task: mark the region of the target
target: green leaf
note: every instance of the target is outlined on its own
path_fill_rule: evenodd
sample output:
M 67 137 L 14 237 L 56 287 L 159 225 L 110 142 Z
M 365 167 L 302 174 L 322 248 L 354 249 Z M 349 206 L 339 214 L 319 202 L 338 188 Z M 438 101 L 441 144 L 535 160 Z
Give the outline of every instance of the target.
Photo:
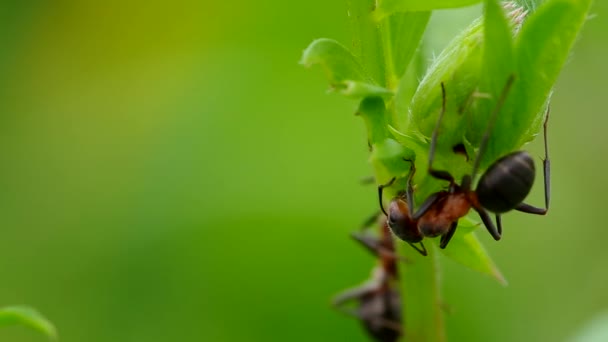
M 480 225 L 467 218 L 460 219 L 460 221 L 457 229 L 449 244 L 448 248 L 440 250 L 451 259 L 467 267 L 479 272 L 490 276 L 503 285 L 508 285 L 506 280 L 489 255 L 477 237 L 473 230 Z M 435 239 L 437 243 L 439 239 Z
M 435 60 L 420 83 L 410 105 L 411 117 L 411 124 L 419 130 L 425 137 L 430 137 L 435 126 L 442 104 L 441 83 L 445 83 L 447 99 L 447 113 L 442 124 L 445 127 L 449 127 L 450 135 L 454 137 L 454 142 L 461 139 L 464 134 L 464 122 L 460 116 L 454 115 L 459 111 L 459 107 L 466 102 L 479 83 L 480 66 L 482 61 L 483 24 L 481 20 L 477 20 L 464 31 L 452 40 Z
M 369 97 L 362 100 L 357 111 L 357 115 L 363 118 L 364 122 L 365 122 L 368 134 L 368 141 L 372 148 L 376 144 L 384 140 L 388 136 L 386 112 L 385 102 L 381 98 L 375 97 Z
M 403 130 L 412 130 L 412 125 L 410 124 L 411 118 L 409 114 L 409 109 L 411 101 L 418 87 L 420 79 L 424 73 L 425 61 L 421 53 L 417 53 L 415 57 L 410 62 L 405 73 L 401 78 L 393 100 L 395 110 L 390 122 L 396 129 Z
M 531 11 L 535 11 L 536 7 L 543 1 L 541 0 L 515 0 L 514 3 L 520 6 L 526 10 Z
M 425 11 L 419 12 L 397 13 L 389 17 L 384 24 L 389 26 L 389 36 L 385 39 L 391 43 L 387 46 L 391 48 L 389 52 L 391 54 L 394 77 L 401 78 L 405 72 L 420 43 L 423 34 L 430 18 L 431 11 Z
M 25 306 L 14 306 L 8 307 L 0 308 L 0 326 L 17 325 L 22 325 L 42 333 L 54 341 L 57 337 L 57 333 L 55 328 L 52 323 L 42 316 L 39 312 L 32 308 Z
M 317 64 L 325 70 L 331 86 L 333 90 L 337 91 L 346 96 L 354 98 L 361 98 L 372 96 L 388 97 L 392 96 L 392 92 L 375 84 L 369 75 L 367 75 L 360 64 L 349 50 L 335 40 L 327 39 L 323 39 L 314 40 L 304 52 L 300 63 L 308 67 Z
M 553 0 L 542 5 L 524 24 L 516 44 L 516 59 L 520 81 L 514 92 L 520 103 L 519 111 L 536 114 L 528 120 L 531 124 L 526 126 L 527 134 L 523 135 L 519 143 L 520 145 L 532 139 L 537 133 L 542 123 L 544 115 L 543 109 L 552 88 L 568 56 L 577 36 L 585 21 L 591 4 L 591 0 Z
M 379 183 L 386 183 L 391 177 L 404 177 L 409 172 L 410 164 L 403 159 L 412 159 L 416 156 L 413 151 L 391 138 L 387 128 L 385 103 L 382 99 L 375 97 L 369 97 L 361 101 L 357 114 L 362 117 L 366 125 L 368 133 L 368 141 L 370 142 L 371 150 L 370 161 L 374 169 L 376 177 Z
M 348 4 L 348 14 L 351 30 L 353 34 L 352 46 L 355 55 L 362 64 L 364 69 L 374 80 L 377 84 L 386 85 L 385 74 L 385 62 L 381 36 L 379 30 L 378 24 L 372 17 L 372 11 L 375 7 L 375 0 L 347 0 Z
M 439 9 L 463 7 L 473 5 L 480 2 L 482 0 L 377 0 L 377 7 L 373 17 L 378 21 L 386 16 L 399 12 L 428 11 Z
M 473 108 L 466 109 L 465 114 L 470 114 L 469 127 L 467 131 L 467 138 L 474 146 L 478 146 L 481 139 L 486 130 L 489 121 L 498 100 L 506 84 L 508 78 L 515 74 L 516 69 L 513 54 L 513 23 L 508 21 L 501 6 L 494 0 L 485 0 L 483 61 L 478 94 L 485 94 L 476 100 Z M 517 136 L 510 135 L 493 136 L 493 139 L 502 138 L 517 141 Z M 494 161 L 497 156 L 491 153 L 485 153 L 485 160 Z M 509 103 L 502 108 L 508 108 Z
M 503 110 L 500 114 L 487 150 L 489 155 L 502 155 L 519 148 L 527 142 L 532 140 L 541 128 L 548 98 L 581 28 L 586 19 L 591 0 L 553 0 L 545 3 L 525 21 L 515 42 L 514 55 L 517 70 L 515 83 Z M 516 139 L 510 139 L 504 136 L 518 137 Z

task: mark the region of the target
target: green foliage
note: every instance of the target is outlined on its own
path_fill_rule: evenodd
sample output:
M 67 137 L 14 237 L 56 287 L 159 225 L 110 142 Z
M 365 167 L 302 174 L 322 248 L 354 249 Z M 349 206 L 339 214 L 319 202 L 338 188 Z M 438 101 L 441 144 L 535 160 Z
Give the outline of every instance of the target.
M 508 283 L 498 268 L 489 256 L 473 230 L 480 225 L 468 218 L 464 218 L 459 222 L 459 226 L 448 248 L 444 249 L 443 253 L 455 261 L 481 273 L 491 276 L 504 286 Z
M 337 91 L 344 95 L 355 98 L 363 98 L 373 96 L 392 96 L 391 91 L 376 85 L 370 76 L 366 74 L 361 65 L 350 52 L 343 46 L 334 40 L 328 39 L 318 39 L 313 42 L 304 52 L 300 63 L 308 67 L 314 64 L 320 64 L 326 71 L 332 89 Z
M 490 126 L 490 140 L 481 160 L 481 171 L 502 155 L 520 148 L 537 134 L 541 126 L 551 90 L 587 15 L 591 0 L 549 0 L 532 14 L 528 12 L 536 5 L 528 1 L 524 7 L 511 2 L 500 5 L 496 0 L 486 0 L 484 16 L 478 19 L 451 41 L 430 66 L 414 92 L 415 74 L 411 65 L 430 15 L 430 10 L 471 5 L 479 1 L 469 0 L 406 1 L 392 0 L 378 1 L 376 8 L 370 0 L 349 1 L 355 53 L 351 53 L 343 46 L 332 40 L 316 40 L 304 53 L 302 61 L 305 65 L 319 64 L 326 69 L 331 86 L 350 97 L 362 98 L 358 113 L 364 119 L 372 152 L 370 159 L 379 185 L 394 177 L 400 179 L 386 193 L 392 197 L 405 186 L 404 179 L 410 167 L 403 159 L 415 160 L 417 171 L 414 178 L 416 203 L 420 203 L 432 193 L 445 186 L 445 182 L 440 182 L 426 174 L 429 142 L 442 106 L 441 84 L 446 88 L 446 112 L 441 124 L 434 167 L 447 170 L 457 179 L 470 172 L 484 134 Z M 409 333 L 418 340 L 443 341 L 442 333 L 432 332 L 430 326 L 420 320 L 431 320 L 440 326 L 441 317 L 435 273 L 437 259 L 412 256 L 407 247 L 403 252 L 416 260 L 415 265 L 405 268 L 406 277 L 416 277 L 418 285 L 404 284 L 409 315 L 405 315 Z M 470 268 L 493 277 L 503 285 L 506 281 L 473 232 L 477 224 L 463 218 L 444 255 Z M 515 79 L 502 107 L 496 106 L 509 78 Z M 466 159 L 451 150 L 456 144 L 463 144 L 470 158 Z M 416 293 L 416 299 L 412 300 L 406 293 Z
M 53 340 L 57 340 L 57 333 L 55 328 L 51 322 L 34 309 L 26 306 L 14 306 L 10 307 L 0 308 L 0 326 L 18 325 L 22 325 L 44 334 L 49 338 Z
M 497 157 L 519 148 L 536 136 L 543 122 L 545 110 L 553 86 L 569 54 L 577 35 L 586 19 L 591 0 L 578 1 L 572 0 L 553 0 L 545 3 L 524 22 L 519 33 L 515 38 L 513 56 L 516 80 L 504 106 L 499 115 L 489 143 L 487 152 L 482 161 L 482 166 L 490 163 Z M 472 142 L 479 138 L 479 134 L 470 131 L 467 136 Z M 487 59 L 502 57 L 489 49 Z M 494 95 L 500 85 L 496 83 L 491 90 Z M 478 130 L 481 126 L 479 121 L 474 120 Z M 504 72 L 495 76 L 505 77 Z M 488 79 L 495 74 L 487 74 Z M 492 81 L 486 80 L 487 85 Z
M 385 30 L 390 33 L 390 39 L 387 48 L 390 48 L 394 73 L 397 78 L 401 78 L 405 72 L 420 43 L 423 34 L 430 18 L 431 11 L 422 11 L 420 12 L 412 12 L 396 13 L 388 18 L 387 23 L 390 27 L 390 30 Z
M 472 5 L 480 2 L 482 0 L 378 0 L 377 15 L 376 13 L 377 18 L 381 18 L 399 12 L 431 11 L 432 10 L 447 8 L 454 8 Z
M 517 100 L 517 107 L 513 109 L 526 113 L 538 113 L 539 108 L 543 107 L 576 39 L 577 35 L 586 19 L 592 0 L 553 0 L 538 8 L 537 12 L 527 21 L 516 41 L 516 62 L 520 80 L 513 92 L 513 98 Z M 529 118 L 523 125 L 519 124 L 520 139 L 511 146 L 518 146 L 533 139 L 543 122 L 540 114 Z M 505 145 L 505 149 L 510 147 Z

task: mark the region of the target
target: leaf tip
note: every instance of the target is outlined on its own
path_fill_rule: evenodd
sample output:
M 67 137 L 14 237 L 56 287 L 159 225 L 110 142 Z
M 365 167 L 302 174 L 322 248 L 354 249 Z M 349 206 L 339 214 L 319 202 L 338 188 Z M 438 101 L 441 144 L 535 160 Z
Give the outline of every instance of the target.
M 492 270 L 492 277 L 498 281 L 498 283 L 504 287 L 506 287 L 509 285 L 507 280 L 504 276 L 496 266 L 494 266 Z

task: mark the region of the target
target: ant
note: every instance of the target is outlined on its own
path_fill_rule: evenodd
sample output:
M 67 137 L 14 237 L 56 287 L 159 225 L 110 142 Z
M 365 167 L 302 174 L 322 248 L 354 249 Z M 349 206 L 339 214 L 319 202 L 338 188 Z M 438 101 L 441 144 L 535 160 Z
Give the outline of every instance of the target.
M 344 313 L 360 319 L 367 333 L 377 341 L 382 342 L 395 342 L 402 336 L 401 309 L 401 297 L 396 285 L 398 278 L 394 241 L 384 217 L 380 216 L 380 220 L 382 220 L 380 237 L 378 238 L 363 234 L 353 233 L 353 238 L 362 244 L 380 258 L 380 262 L 372 271 L 371 279 L 359 286 L 345 291 L 335 297 L 332 304 Z M 354 300 L 358 300 L 358 307 L 354 309 L 345 308 L 345 305 Z M 371 223 L 378 220 L 378 215 L 374 215 L 363 228 L 368 228 Z
M 403 159 L 411 164 L 407 178 L 407 187 L 405 193 L 401 193 L 390 202 L 388 214 L 384 209 L 382 201 L 382 194 L 384 188 L 392 185 L 397 178 L 393 178 L 386 184 L 378 186 L 378 193 L 381 211 L 388 217 L 387 225 L 394 234 L 402 240 L 406 242 L 423 256 L 427 256 L 427 251 L 422 241 L 424 236 L 418 227 L 419 225 L 419 220 L 414 218 L 410 208 L 414 209 L 413 198 L 413 189 L 412 180 L 416 170 L 414 161 L 409 159 Z M 420 247 L 416 247 L 415 243 L 419 243 Z
M 473 208 L 479 215 L 484 225 L 495 240 L 500 240 L 502 232 L 501 214 L 513 210 L 531 214 L 544 215 L 548 212 L 550 196 L 550 162 L 548 154 L 547 127 L 550 111 L 548 106 L 543 127 L 545 157 L 543 161 L 545 197 L 545 207 L 541 209 L 522 202 L 531 190 L 535 176 L 535 168 L 533 158 L 525 151 L 515 151 L 500 158 L 489 166 L 481 176 L 474 191 L 471 185 L 478 172 L 481 158 L 485 150 L 498 114 L 514 81 L 515 76 L 511 75 L 502 91 L 481 141 L 471 175 L 465 175 L 459 185 L 448 171 L 434 169 L 432 166 L 436 149 L 437 137 L 441 122 L 446 110 L 446 97 L 444 83 L 441 84 L 442 94 L 442 108 L 432 136 L 427 173 L 434 178 L 450 182 L 448 188 L 430 195 L 413 215 L 413 201 L 411 180 L 414 167 L 410 172 L 406 194 L 407 205 L 400 196 L 391 202 L 388 217 L 388 225 L 396 235 L 412 245 L 413 242 L 421 242 L 422 238 L 441 236 L 440 248 L 446 248 L 457 227 L 458 219 L 464 216 Z M 392 184 L 394 177 L 388 184 L 378 186 L 380 199 L 383 188 Z M 496 218 L 496 226 L 492 221 L 488 212 L 494 213 Z

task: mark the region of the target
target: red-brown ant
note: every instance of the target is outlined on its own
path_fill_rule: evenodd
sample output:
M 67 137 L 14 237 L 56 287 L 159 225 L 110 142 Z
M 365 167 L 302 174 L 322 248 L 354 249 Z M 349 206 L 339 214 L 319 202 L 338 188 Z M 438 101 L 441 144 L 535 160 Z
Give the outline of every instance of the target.
M 477 174 L 481 158 L 486 148 L 492 128 L 514 80 L 512 75 L 508 80 L 495 107 L 481 142 L 474 164 L 472 175 L 464 175 L 460 185 L 456 183 L 453 177 L 448 171 L 432 168 L 440 125 L 446 110 L 446 99 L 445 88 L 442 82 L 442 107 L 432 137 L 429 155 L 428 169 L 429 175 L 437 179 L 449 182 L 448 190 L 439 191 L 429 196 L 413 215 L 413 205 L 411 179 L 414 169 L 410 172 L 406 194 L 407 206 L 400 196 L 391 202 L 388 217 L 389 226 L 396 235 L 410 244 L 421 241 L 423 237 L 432 237 L 441 236 L 440 248 L 445 248 L 455 232 L 459 219 L 464 216 L 473 208 L 479 215 L 484 225 L 495 240 L 501 239 L 502 228 L 500 215 L 513 209 L 530 214 L 545 215 L 549 209 L 550 189 L 550 163 L 548 155 L 547 126 L 549 115 L 548 107 L 544 124 L 544 136 L 545 158 L 543 162 L 544 169 L 545 209 L 522 203 L 532 188 L 535 176 L 535 166 L 532 158 L 526 151 L 517 151 L 506 155 L 494 162 L 480 178 L 476 189 L 472 191 L 472 183 Z M 380 202 L 383 188 L 392 184 L 393 180 L 387 184 L 379 186 Z M 488 211 L 496 215 L 496 227 L 489 216 Z
M 396 178 L 392 178 L 388 183 L 378 187 L 378 195 L 382 212 L 388 217 L 387 222 L 388 226 L 393 233 L 402 240 L 406 242 L 422 255 L 426 257 L 427 251 L 422 241 L 424 237 L 418 227 L 419 219 L 413 219 L 413 215 L 410 208 L 414 208 L 413 199 L 413 189 L 412 180 L 415 173 L 415 165 L 413 160 L 406 160 L 411 164 L 407 179 L 407 185 L 405 193 L 401 193 L 390 202 L 388 214 L 385 210 L 382 203 L 382 197 L 383 189 L 393 184 Z M 419 243 L 420 247 L 416 247 L 415 243 Z
M 402 334 L 401 311 L 401 300 L 399 292 L 396 286 L 398 279 L 394 241 L 386 222 L 386 218 L 382 217 L 380 239 L 366 234 L 353 233 L 353 237 L 380 258 L 380 263 L 373 269 L 371 279 L 358 287 L 345 291 L 334 298 L 333 303 L 340 311 L 360 319 L 367 333 L 379 342 L 396 342 Z M 353 309 L 347 308 L 346 304 L 354 300 L 358 301 L 358 306 Z M 378 221 L 378 215 L 374 215 L 373 222 Z M 364 228 L 370 227 L 368 223 Z

